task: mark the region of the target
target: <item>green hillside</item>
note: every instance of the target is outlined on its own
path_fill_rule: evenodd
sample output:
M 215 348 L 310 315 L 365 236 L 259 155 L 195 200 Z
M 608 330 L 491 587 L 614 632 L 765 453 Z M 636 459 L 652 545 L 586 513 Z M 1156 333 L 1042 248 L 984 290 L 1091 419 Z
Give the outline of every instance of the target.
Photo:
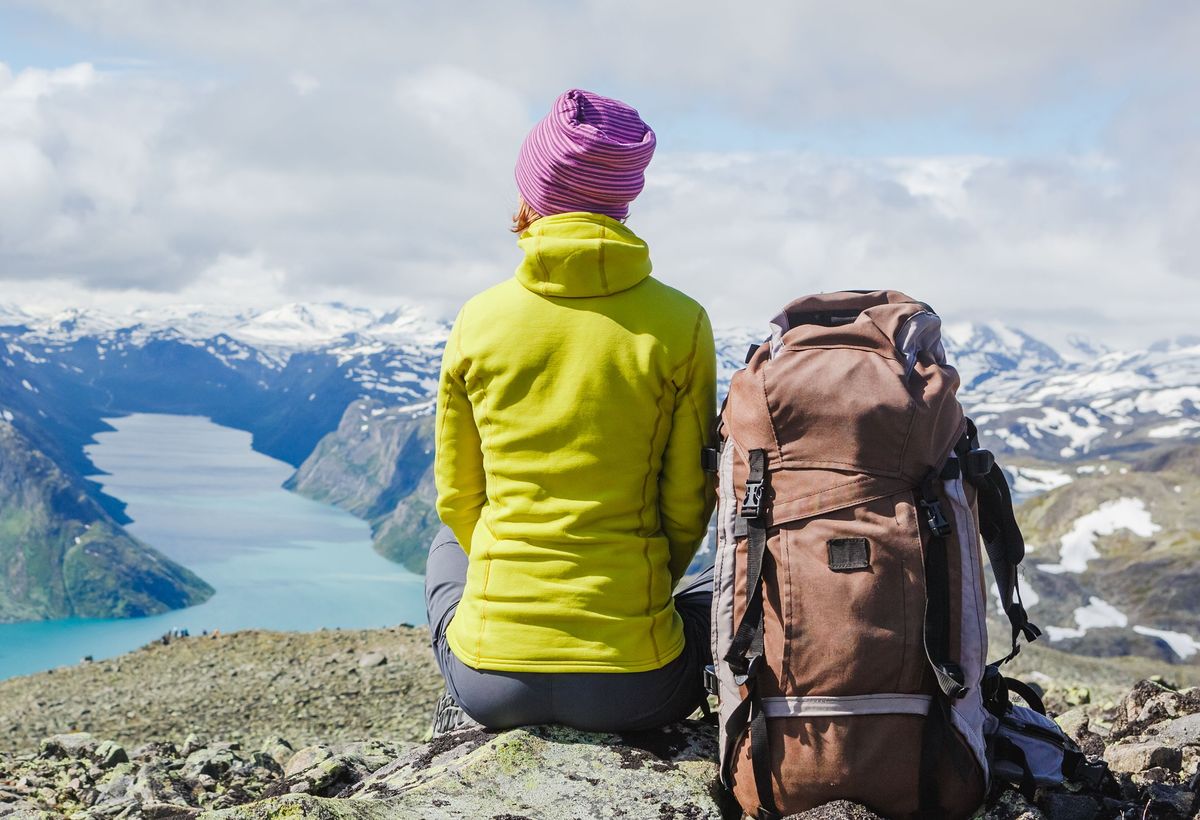
M 432 475 L 434 418 L 430 415 L 415 417 L 369 400 L 359 400 L 347 408 L 337 430 L 326 435 L 285 486 L 309 498 L 335 505 L 371 522 L 375 550 L 415 572 L 424 572 L 427 547 L 440 526 L 434 505 L 436 494 Z
M 128 534 L 82 489 L 9 423 L 0 421 L 0 568 L 0 622 L 75 617 L 126 617 L 147 615 L 196 604 L 210 597 L 214 590 L 199 577 Z

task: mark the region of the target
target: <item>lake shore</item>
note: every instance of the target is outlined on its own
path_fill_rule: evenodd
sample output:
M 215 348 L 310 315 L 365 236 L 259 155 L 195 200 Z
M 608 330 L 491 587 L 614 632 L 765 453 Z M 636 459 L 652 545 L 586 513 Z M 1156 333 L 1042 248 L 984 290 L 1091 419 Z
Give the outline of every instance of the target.
M 142 645 L 175 628 L 192 633 L 254 629 L 310 631 L 322 628 L 362 629 L 425 621 L 423 578 L 378 554 L 373 548 L 368 523 L 344 511 L 283 489 L 293 467 L 252 450 L 250 434 L 195 416 L 138 413 L 108 419 L 114 430 L 99 434 L 87 452 L 103 474 L 97 477 L 105 492 L 125 503 L 133 522 L 125 528 L 132 535 L 197 574 L 217 591 L 198 605 L 136 618 L 73 618 L 0 624 L 0 679 L 72 663 L 85 656 L 108 659 Z

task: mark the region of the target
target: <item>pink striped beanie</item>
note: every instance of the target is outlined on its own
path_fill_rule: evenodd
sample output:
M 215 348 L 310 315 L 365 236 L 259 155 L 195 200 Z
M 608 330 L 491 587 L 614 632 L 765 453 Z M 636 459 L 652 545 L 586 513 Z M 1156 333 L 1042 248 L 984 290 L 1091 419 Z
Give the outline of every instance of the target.
M 596 212 L 621 220 L 627 217 L 630 203 L 644 187 L 644 171 L 651 159 L 656 145 L 655 134 L 634 109 L 622 102 L 579 89 L 571 89 L 559 96 L 549 114 L 533 128 L 521 146 L 515 171 L 517 187 L 525 201 L 542 216 L 573 211 Z

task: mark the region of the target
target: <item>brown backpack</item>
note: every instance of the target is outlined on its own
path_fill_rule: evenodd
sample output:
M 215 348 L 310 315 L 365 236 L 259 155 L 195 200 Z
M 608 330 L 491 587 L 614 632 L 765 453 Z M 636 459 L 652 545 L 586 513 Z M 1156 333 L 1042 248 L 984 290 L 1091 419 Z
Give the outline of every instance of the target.
M 989 779 L 981 686 L 986 663 L 986 592 L 981 564 L 980 521 L 1004 607 L 1013 623 L 1012 655 L 1019 635 L 1036 638 L 1019 599 L 1016 567 L 1025 553 L 1003 474 L 978 441 L 955 396 L 960 378 L 944 359 L 938 316 L 926 305 L 894 291 L 824 293 L 794 301 L 772 322 L 772 337 L 749 354 L 746 367 L 735 374 L 718 422 L 719 447 L 705 455 L 719 478 L 711 688 L 719 695 L 723 780 L 750 817 L 769 818 L 800 812 L 833 800 L 852 800 L 890 817 L 968 817 L 981 805 Z

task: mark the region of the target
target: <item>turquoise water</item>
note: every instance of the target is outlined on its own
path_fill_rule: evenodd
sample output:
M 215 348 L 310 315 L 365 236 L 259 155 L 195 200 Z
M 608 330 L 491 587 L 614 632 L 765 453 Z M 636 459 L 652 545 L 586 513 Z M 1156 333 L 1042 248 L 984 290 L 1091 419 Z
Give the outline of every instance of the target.
M 259 628 L 308 631 L 323 627 L 360 628 L 424 622 L 423 579 L 373 552 L 368 524 L 342 511 L 284 490 L 280 485 L 293 471 L 289 465 L 251 450 L 251 434 L 214 424 L 203 417 L 154 414 L 137 414 L 108 420 L 117 430 L 98 434 L 87 452 L 99 469 L 109 474 L 96 477 L 108 494 L 127 502 L 131 533 L 198 574 L 217 591 L 203 604 L 150 617 L 127 619 L 78 619 L 0 624 L 0 679 L 77 662 L 88 653 L 98 660 L 134 649 L 176 627 L 197 635 L 203 631 Z

